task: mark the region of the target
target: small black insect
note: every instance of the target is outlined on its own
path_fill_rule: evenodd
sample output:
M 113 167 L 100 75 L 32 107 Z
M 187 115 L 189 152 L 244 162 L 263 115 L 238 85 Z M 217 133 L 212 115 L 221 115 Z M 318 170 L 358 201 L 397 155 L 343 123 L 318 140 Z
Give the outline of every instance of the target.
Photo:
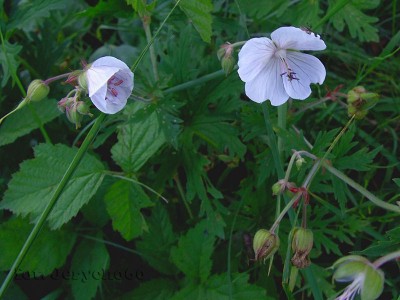
M 311 30 L 312 29 L 306 26 L 302 26 L 301 28 L 300 26 L 300 29 L 310 35 L 313 34 L 314 34 L 315 37 L 318 37 L 318 35 Z

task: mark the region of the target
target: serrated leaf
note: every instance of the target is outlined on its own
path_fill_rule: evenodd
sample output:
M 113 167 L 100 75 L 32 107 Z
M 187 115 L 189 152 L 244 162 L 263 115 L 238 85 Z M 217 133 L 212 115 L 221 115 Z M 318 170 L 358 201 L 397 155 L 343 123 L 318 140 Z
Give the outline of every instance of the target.
M 175 264 L 186 276 L 199 279 L 202 283 L 206 281 L 210 274 L 212 263 L 211 258 L 214 248 L 215 237 L 209 232 L 207 221 L 202 221 L 196 225 L 193 229 L 188 230 L 187 234 L 179 239 L 178 246 L 171 249 L 171 259 Z
M 175 289 L 175 282 L 170 280 L 164 279 L 153 279 L 141 284 L 139 287 L 121 297 L 121 300 L 141 299 L 142 300 L 158 300 L 171 299 Z
M 167 213 L 163 206 L 159 203 L 152 211 L 151 217 L 148 220 L 148 232 L 143 234 L 141 240 L 136 243 L 136 246 L 139 252 L 142 253 L 142 257 L 155 269 L 162 273 L 169 275 L 176 274 L 177 270 L 168 258 L 169 258 L 172 245 L 176 242 L 176 237 L 173 231 L 171 222 Z
M 372 42 L 370 41 L 379 42 L 378 27 L 371 25 L 375 23 L 380 19 L 375 17 L 369 16 L 362 12 L 363 9 L 370 9 L 374 8 L 378 6 L 380 1 L 376 0 L 371 1 L 369 0 L 361 0 L 355 1 L 353 0 L 342 8 L 342 9 L 332 16 L 331 20 L 335 29 L 342 32 L 346 23 L 349 30 L 350 34 L 352 38 L 358 38 L 360 42 Z M 334 5 L 335 1 L 329 1 L 330 6 Z
M 333 188 L 334 195 L 336 200 L 338 201 L 339 205 L 342 215 L 346 213 L 345 212 L 347 200 L 346 192 L 347 188 L 346 184 L 341 180 L 335 176 L 333 175 L 331 175 L 331 177 Z
M 17 70 L 19 65 L 18 54 L 21 50 L 23 46 L 16 44 L 10 44 L 6 39 L 0 46 L 0 64 L 2 71 L 0 74 L 2 75 L 1 83 L 1 87 L 4 87 L 7 83 L 10 77 L 16 74 L 16 70 Z
M 213 8 L 212 1 L 210 0 L 182 0 L 179 4 L 179 6 L 182 10 L 192 22 L 194 26 L 199 33 L 204 42 L 211 43 L 212 26 L 211 28 L 212 20 L 211 12 Z
M 400 178 L 394 178 L 393 180 L 398 187 L 400 187 Z
M 25 1 L 20 4 L 15 14 L 11 15 L 10 21 L 7 27 L 7 30 L 22 29 L 26 31 L 33 29 L 33 24 L 38 21 L 50 16 L 50 12 L 53 10 L 60 10 L 64 8 L 66 4 L 64 0 L 35 0 L 31 1 Z
M 104 244 L 87 240 L 85 240 L 80 243 L 75 252 L 72 260 L 71 273 L 75 274 L 79 277 L 70 279 L 72 294 L 75 300 L 80 300 L 93 299 L 96 295 L 98 289 L 102 282 L 99 278 L 93 275 L 108 270 L 110 259 L 108 252 Z
M 50 200 L 69 165 L 77 152 L 77 148 L 71 148 L 60 144 L 56 145 L 40 144 L 34 148 L 35 158 L 23 162 L 20 166 L 20 170 L 14 174 L 8 185 L 8 189 L 5 193 L 3 201 L 0 204 L 0 208 L 10 210 L 16 214 L 24 216 L 29 215 L 32 221 L 36 222 Z M 101 162 L 90 155 L 86 154 L 72 176 L 47 219 L 51 228 L 56 229 L 60 227 L 67 222 L 77 214 L 83 205 L 87 203 L 95 193 L 100 185 L 104 176 L 103 172 L 104 168 Z
M 66 230 L 50 230 L 45 226 L 33 243 L 26 256 L 19 267 L 16 273 L 28 272 L 35 277 L 41 275 L 45 276 L 50 274 L 54 270 L 63 266 L 74 244 L 76 237 L 74 233 Z M 9 270 L 22 247 L 24 242 L 30 233 L 33 227 L 27 219 L 17 218 L 13 218 L 0 225 L 0 270 L 4 271 Z
M 47 99 L 39 102 L 33 102 L 19 110 L 14 113 L 5 119 L 5 120 L 0 126 L 0 146 L 2 146 L 14 142 L 18 138 L 27 134 L 36 129 L 40 127 L 38 120 L 43 124 L 49 122 L 61 114 L 61 113 L 57 108 L 56 102 L 48 103 L 52 101 L 51 99 Z
M 145 0 L 124 0 L 128 3 L 127 4 L 132 6 L 135 11 L 139 14 L 139 16 L 143 17 L 144 15 L 151 14 L 151 12 L 154 8 L 156 3 L 156 1 L 151 2 L 153 3 L 147 4 L 146 5 L 147 1 Z
M 371 151 L 369 153 L 367 148 L 363 148 L 360 150 L 349 156 L 341 157 L 335 160 L 335 164 L 339 169 L 343 170 L 350 169 L 360 171 L 367 171 L 371 169 L 370 165 L 372 162 L 375 156 L 380 152 L 383 147 L 384 146 L 381 146 Z
M 120 127 L 118 135 L 118 141 L 111 149 L 113 159 L 125 172 L 130 173 L 138 171 L 146 162 L 150 157 L 154 155 L 165 142 L 165 137 L 161 129 L 155 112 L 140 122 L 134 123 L 129 123 Z
M 143 191 L 141 187 L 128 181 L 120 180 L 112 185 L 105 196 L 105 201 L 107 210 L 112 220 L 113 228 L 121 234 L 124 239 L 128 241 L 136 237 L 140 236 L 143 232 L 148 230 L 147 224 L 140 210 L 140 209 L 154 205 Z
M 196 152 L 184 149 L 183 154 L 184 167 L 185 169 L 187 179 L 186 188 L 186 196 L 188 201 L 192 201 L 197 194 L 200 199 L 207 199 L 207 193 L 203 177 L 206 177 L 205 168 L 210 162 L 207 158 L 203 156 Z

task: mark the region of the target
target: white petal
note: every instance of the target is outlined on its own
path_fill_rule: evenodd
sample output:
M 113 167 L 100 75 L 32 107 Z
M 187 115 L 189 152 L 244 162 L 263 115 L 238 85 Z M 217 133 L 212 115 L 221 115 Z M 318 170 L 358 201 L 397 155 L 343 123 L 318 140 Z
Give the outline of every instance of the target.
M 296 77 L 302 80 L 302 79 L 307 78 L 310 83 L 317 83 L 321 84 L 324 82 L 326 75 L 326 70 L 324 66 L 321 61 L 317 58 L 311 55 L 303 53 L 298 52 L 288 51 L 287 53 L 286 60 L 288 64 L 289 68 L 290 68 L 296 73 Z
M 102 87 L 107 85 L 107 81 L 116 73 L 120 70 L 116 67 L 106 67 L 104 66 L 100 67 L 96 67 L 92 65 L 86 72 L 87 81 L 89 93 L 89 97 L 90 97 L 98 91 Z
M 270 39 L 264 37 L 262 38 L 254 38 L 247 41 L 241 49 L 238 56 L 239 56 L 238 65 L 239 66 L 238 73 L 242 81 L 247 82 L 253 80 L 263 69 L 267 64 L 271 58 L 274 54 L 276 47 Z
M 281 27 L 271 33 L 271 38 L 279 47 L 283 49 L 306 50 L 322 50 L 326 49 L 326 45 L 319 35 L 316 36 L 315 34 L 311 32 L 307 33 L 307 32 L 299 28 L 293 27 Z
M 246 82 L 245 87 L 245 91 L 247 96 L 252 100 L 259 103 L 266 101 L 268 99 L 270 100 L 272 105 L 276 106 L 280 105 L 284 103 L 288 100 L 289 96 L 285 91 L 280 73 L 280 61 L 277 59 L 272 59 L 264 68 L 252 81 Z
M 98 59 L 91 64 L 93 68 L 94 67 L 105 67 L 103 66 L 114 67 L 119 68 L 121 70 L 128 69 L 129 71 L 129 68 L 125 63 L 118 59 L 114 57 L 110 56 L 106 56 Z
M 104 113 L 109 114 L 114 114 L 118 112 L 123 109 L 127 102 L 127 98 L 115 99 L 112 98 L 110 94 L 107 90 L 107 88 L 101 88 L 96 94 L 92 95 L 91 100 L 96 107 L 101 111 Z

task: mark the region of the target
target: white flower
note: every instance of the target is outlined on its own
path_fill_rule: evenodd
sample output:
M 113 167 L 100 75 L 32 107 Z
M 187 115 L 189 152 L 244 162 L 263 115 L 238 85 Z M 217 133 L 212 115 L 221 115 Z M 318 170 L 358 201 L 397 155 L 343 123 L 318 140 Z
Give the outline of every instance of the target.
M 384 273 L 365 258 L 357 255 L 350 255 L 342 258 L 334 263 L 333 268 L 336 270 L 332 278 L 339 282 L 351 282 L 351 284 L 346 287 L 343 292 L 336 300 L 352 300 L 357 294 L 360 295 L 361 300 L 375 300 L 380 296 L 383 290 L 384 278 Z
M 299 52 L 301 50 L 322 50 L 326 48 L 324 41 L 319 36 L 307 30 L 294 27 L 281 27 L 271 33 L 271 39 L 264 37 L 251 39 L 247 41 L 239 52 L 238 71 L 241 80 L 245 82 L 245 91 L 247 96 L 252 100 L 259 103 L 263 102 L 269 99 L 274 106 L 278 106 L 286 102 L 290 98 L 304 100 L 311 94 L 310 83 L 317 83 L 322 84 L 326 75 L 326 71 L 321 61 L 313 56 Z
M 126 64 L 118 59 L 110 56 L 106 56 L 95 60 L 85 72 L 89 96 L 94 105 L 102 112 L 108 114 L 114 114 L 121 110 L 126 105 L 127 101 L 133 90 L 133 81 L 134 75 Z

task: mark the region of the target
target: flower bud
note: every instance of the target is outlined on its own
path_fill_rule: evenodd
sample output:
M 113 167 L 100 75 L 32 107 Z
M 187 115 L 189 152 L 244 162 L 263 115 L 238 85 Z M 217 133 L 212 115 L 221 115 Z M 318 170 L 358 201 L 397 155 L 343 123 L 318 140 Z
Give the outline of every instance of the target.
M 279 247 L 280 242 L 278 236 L 265 229 L 261 229 L 256 232 L 256 233 L 253 240 L 253 248 L 255 255 L 255 259 L 256 261 L 263 260 L 263 262 L 275 253 Z
M 57 104 L 59 110 L 64 113 L 66 111 L 66 107 L 72 105 L 73 101 L 74 103 L 74 98 L 72 97 L 64 97 L 66 98 L 62 98 Z
M 300 156 L 296 161 L 295 163 L 298 170 L 300 170 L 303 164 L 306 162 L 304 158 Z
M 77 111 L 82 115 L 87 115 L 92 116 L 92 114 L 90 112 L 90 108 L 88 104 L 82 101 L 78 101 L 76 104 Z
M 313 234 L 311 230 L 300 227 L 301 228 L 294 228 L 293 232 L 292 245 L 292 249 L 294 253 L 293 257 L 292 257 L 291 261 L 293 265 L 300 269 L 308 267 L 310 264 L 309 254 L 313 246 Z
M 81 125 L 81 121 L 83 117 L 82 115 L 78 113 L 77 109 L 77 105 L 78 104 L 74 103 L 69 106 L 66 107 L 66 115 L 69 121 L 74 124 L 76 125 L 76 129 L 78 129 Z
M 280 194 L 282 191 L 282 184 L 280 182 L 275 182 L 277 183 L 273 184 L 272 189 L 273 196 L 274 194 L 275 196 Z
M 81 88 L 85 91 L 88 91 L 88 87 L 87 80 L 86 72 L 84 71 L 85 72 L 81 72 L 77 77 L 78 83 Z
M 348 115 L 350 116 L 355 115 L 355 119 L 363 119 L 366 115 L 368 110 L 372 108 L 377 102 L 379 99 L 379 95 L 375 93 L 367 92 L 363 86 L 357 86 L 348 92 L 347 96 L 348 108 Z
M 34 101 L 35 102 L 40 101 L 46 98 L 49 93 L 50 89 L 48 85 L 43 81 L 39 79 L 37 79 L 32 81 L 29 85 L 27 90 L 27 94 L 26 98 L 30 101 Z
M 236 63 L 235 58 L 234 60 L 233 53 L 234 49 L 232 45 L 229 43 L 225 43 L 227 44 L 223 44 L 217 52 L 218 59 L 222 62 L 221 63 L 222 69 L 224 70 L 226 75 L 227 75 L 232 72 Z

